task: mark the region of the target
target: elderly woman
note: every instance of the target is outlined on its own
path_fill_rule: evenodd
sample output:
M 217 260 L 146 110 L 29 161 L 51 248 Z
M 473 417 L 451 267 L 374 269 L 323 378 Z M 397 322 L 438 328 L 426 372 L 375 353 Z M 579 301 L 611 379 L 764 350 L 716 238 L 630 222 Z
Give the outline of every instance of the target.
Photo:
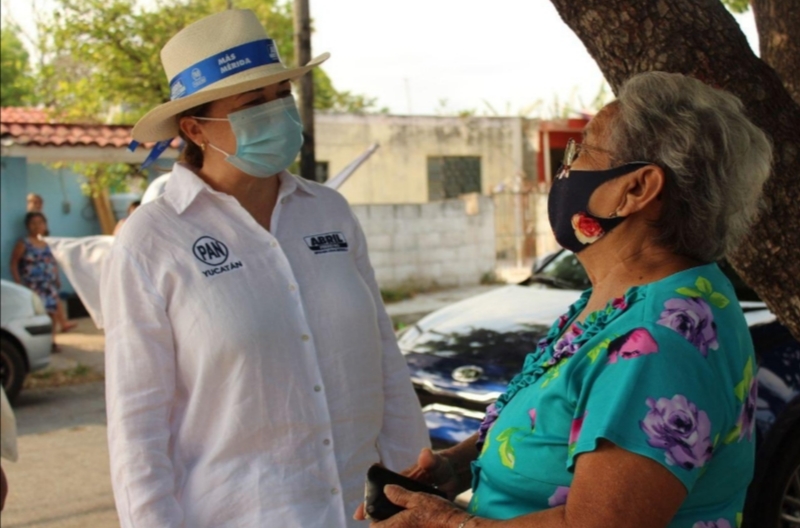
M 171 85 L 172 100 L 147 113 L 133 129 L 134 139 L 167 145 L 177 133 L 187 142 L 182 162 L 175 165 L 164 194 L 136 210 L 116 238 L 104 268 L 101 291 L 106 337 L 106 390 L 112 482 L 121 525 L 126 528 L 279 527 L 324 528 L 358 526 L 349 515 L 363 497 L 363 475 L 374 462 L 400 469 L 413 463 L 428 440 L 424 421 L 370 265 L 364 234 L 344 198 L 329 188 L 298 178 L 286 171 L 302 147 L 302 130 L 289 83 L 326 59 L 325 55 L 300 68 L 286 68 L 253 11 L 231 9 L 203 19 L 182 30 L 165 45 L 161 57 Z
M 504 527 L 559 528 L 731 528 L 738 525 L 754 463 L 753 415 L 755 402 L 754 353 L 746 322 L 731 285 L 714 262 L 734 248 L 758 211 L 759 193 L 770 169 L 771 149 L 767 137 L 746 118 L 741 104 L 734 96 L 678 74 L 648 73 L 631 78 L 621 89 L 618 100 L 605 107 L 587 126 L 582 143 L 570 145 L 549 197 L 549 218 L 559 244 L 577 253 L 594 285 L 554 325 L 495 404 L 489 408 L 480 432 L 456 447 L 435 454 L 424 449 L 409 474 L 454 493 L 473 487 L 474 493 L 467 513 L 436 497 L 387 486 L 388 498 L 409 509 L 375 527 L 475 528 Z

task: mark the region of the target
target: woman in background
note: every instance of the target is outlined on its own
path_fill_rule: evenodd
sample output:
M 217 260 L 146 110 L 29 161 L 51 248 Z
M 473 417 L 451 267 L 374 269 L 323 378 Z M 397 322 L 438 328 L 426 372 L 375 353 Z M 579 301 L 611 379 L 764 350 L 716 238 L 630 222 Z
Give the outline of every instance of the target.
M 25 217 L 25 225 L 29 235 L 18 241 L 12 253 L 10 264 L 12 276 L 15 282 L 25 286 L 39 294 L 45 306 L 46 311 L 53 321 L 53 331 L 55 335 L 58 325 L 63 333 L 76 327 L 76 323 L 68 321 L 59 302 L 59 290 L 61 286 L 57 263 L 48 245 L 43 239 L 48 230 L 47 221 L 44 215 L 39 212 L 28 212 Z M 57 352 L 58 348 L 54 342 L 52 351 Z

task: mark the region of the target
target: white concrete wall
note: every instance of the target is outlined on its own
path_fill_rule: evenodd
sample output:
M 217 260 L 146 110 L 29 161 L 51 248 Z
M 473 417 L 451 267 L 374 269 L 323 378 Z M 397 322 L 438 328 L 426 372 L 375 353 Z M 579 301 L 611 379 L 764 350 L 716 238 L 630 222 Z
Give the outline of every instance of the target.
M 390 204 L 356 205 L 352 207 L 364 230 L 368 241 L 369 252 L 379 285 L 384 289 L 409 284 L 421 285 L 458 286 L 478 284 L 485 273 L 495 271 L 495 242 L 494 209 L 492 199 L 484 196 L 476 197 L 478 205 L 477 214 L 468 214 L 465 201 L 457 199 L 423 204 Z
M 531 199 L 534 200 L 536 205 L 535 210 L 536 214 L 535 229 L 536 256 L 540 257 L 548 253 L 561 249 L 554 236 L 549 222 L 547 206 L 548 204 L 548 195 L 543 193 L 535 193 L 531 195 Z
M 316 113 L 315 118 L 315 145 L 317 162 L 328 162 L 331 177 L 339 172 L 376 141 L 381 146 L 353 175 L 339 190 L 351 204 L 377 204 L 428 203 L 428 158 L 447 156 L 476 156 L 481 158 L 482 194 L 489 195 L 498 184 L 511 185 L 523 168 L 524 153 L 529 149 L 523 145 L 523 118 L 493 117 L 448 117 L 334 114 Z

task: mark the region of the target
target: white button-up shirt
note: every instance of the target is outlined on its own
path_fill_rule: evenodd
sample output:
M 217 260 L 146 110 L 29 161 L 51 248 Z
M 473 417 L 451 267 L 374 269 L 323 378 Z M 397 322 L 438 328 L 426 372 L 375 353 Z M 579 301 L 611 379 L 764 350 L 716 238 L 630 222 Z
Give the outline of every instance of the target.
M 109 442 L 113 488 L 122 527 L 147 528 L 174 527 L 356 527 L 352 514 L 363 497 L 366 469 L 378 461 L 397 471 L 414 463 L 421 448 L 429 445 L 425 424 L 370 265 L 364 234 L 344 198 L 334 190 L 282 173 L 278 200 L 271 221 L 271 232 L 264 230 L 231 196 L 214 191 L 185 166 L 176 165 L 164 195 L 136 211 L 114 243 L 103 272 L 101 291 L 106 333 L 106 386 Z

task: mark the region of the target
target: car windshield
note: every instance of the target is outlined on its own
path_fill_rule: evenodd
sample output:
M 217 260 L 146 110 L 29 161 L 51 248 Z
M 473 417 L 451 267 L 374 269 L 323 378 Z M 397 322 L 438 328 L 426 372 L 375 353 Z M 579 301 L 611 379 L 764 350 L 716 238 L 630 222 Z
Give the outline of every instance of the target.
M 591 284 L 583 267 L 573 252 L 562 250 L 548 260 L 537 270 L 532 275 L 527 284 L 545 284 L 552 287 L 566 289 L 584 290 L 590 288 Z M 761 301 L 758 296 L 741 278 L 727 261 L 723 260 L 717 263 L 731 282 L 740 301 Z
M 584 290 L 590 288 L 591 284 L 587 275 L 583 267 L 578 260 L 574 253 L 564 250 L 558 253 L 549 260 L 532 275 L 529 283 L 545 284 L 557 288 L 563 289 Z

